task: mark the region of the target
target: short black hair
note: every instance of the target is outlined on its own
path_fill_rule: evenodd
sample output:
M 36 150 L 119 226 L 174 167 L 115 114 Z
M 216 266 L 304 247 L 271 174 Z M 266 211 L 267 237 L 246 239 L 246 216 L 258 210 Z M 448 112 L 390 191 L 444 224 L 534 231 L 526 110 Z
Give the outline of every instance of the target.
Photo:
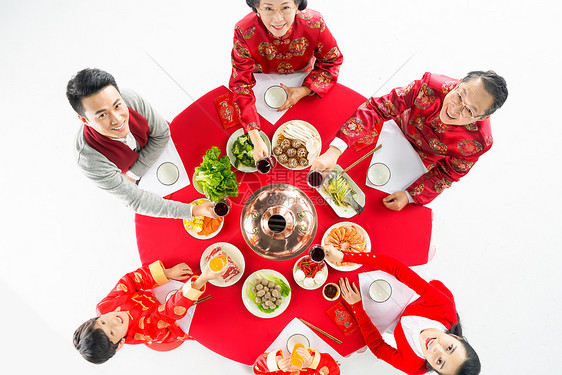
M 94 364 L 100 364 L 105 362 L 115 354 L 119 343 L 113 344 L 109 338 L 101 328 L 95 328 L 94 326 L 98 318 L 96 317 L 85 322 L 76 329 L 73 338 L 73 343 L 75 347 L 85 359 Z
M 255 12 L 257 12 L 257 6 L 258 8 L 261 0 L 246 0 L 247 5 Z M 298 8 L 298 10 L 302 10 L 306 9 L 307 5 L 307 0 L 294 0 L 294 1 Z
M 95 68 L 87 68 L 80 71 L 69 80 L 66 90 L 66 95 L 71 106 L 81 116 L 85 117 L 84 108 L 82 102 L 83 98 L 93 95 L 110 85 L 114 86 L 119 91 L 116 81 L 112 75 L 102 70 Z
M 482 116 L 489 116 L 502 106 L 506 100 L 508 95 L 507 85 L 505 79 L 491 70 L 487 71 L 470 71 L 462 80 L 462 82 L 466 82 L 472 79 L 477 78 L 481 79 L 487 92 L 493 97 L 494 101 L 492 105 Z

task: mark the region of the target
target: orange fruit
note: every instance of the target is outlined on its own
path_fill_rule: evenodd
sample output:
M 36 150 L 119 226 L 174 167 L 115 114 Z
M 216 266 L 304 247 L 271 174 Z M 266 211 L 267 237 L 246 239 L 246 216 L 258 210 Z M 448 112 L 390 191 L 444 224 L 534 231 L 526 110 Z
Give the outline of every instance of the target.
M 209 264 L 210 269 L 215 272 L 221 271 L 226 264 L 226 262 L 223 258 L 223 256 L 218 256 L 220 257 L 212 257 L 214 258 L 210 259 Z

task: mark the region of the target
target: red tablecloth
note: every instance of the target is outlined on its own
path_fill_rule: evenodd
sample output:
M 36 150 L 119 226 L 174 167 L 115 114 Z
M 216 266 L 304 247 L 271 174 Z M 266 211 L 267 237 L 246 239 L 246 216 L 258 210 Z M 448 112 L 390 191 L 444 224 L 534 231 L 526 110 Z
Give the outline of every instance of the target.
M 140 258 L 144 265 L 160 258 L 167 268 L 184 261 L 198 273 L 200 256 L 207 247 L 217 242 L 228 242 L 238 247 L 245 257 L 246 267 L 243 278 L 231 287 L 221 288 L 208 285 L 208 293 L 213 295 L 213 299 L 198 306 L 189 333 L 204 346 L 230 359 L 249 365 L 263 352 L 294 317 L 301 317 L 344 341 L 341 345 L 325 339 L 333 348 L 345 357 L 365 345 L 359 331 L 345 337 L 325 313 L 334 303 L 324 300 L 319 289 L 310 292 L 301 288 L 294 282 L 291 270 L 297 258 L 284 261 L 272 261 L 258 256 L 246 244 L 240 231 L 240 216 L 243 205 L 253 192 L 262 186 L 273 183 L 286 183 L 296 186 L 309 195 L 315 204 L 318 216 L 318 229 L 314 243 L 320 243 L 322 235 L 333 224 L 340 221 L 352 221 L 364 227 L 370 236 L 373 253 L 389 254 L 411 266 L 427 263 L 431 235 L 432 217 L 431 209 L 411 204 L 398 213 L 383 207 L 382 198 L 387 195 L 364 184 L 369 161 L 368 157 L 348 172 L 366 194 L 366 209 L 362 214 L 349 219 L 339 218 L 317 193 L 306 184 L 306 171 L 292 172 L 279 165 L 268 175 L 237 173 L 238 182 L 242 182 L 239 198 L 232 198 L 233 206 L 225 221 L 222 231 L 214 238 L 207 240 L 196 240 L 184 230 L 182 220 L 157 218 L 136 215 L 136 231 Z M 212 99 L 229 91 L 223 85 L 206 94 L 177 116 L 170 125 L 172 137 L 191 179 L 195 167 L 199 165 L 206 150 L 215 144 L 225 153 L 227 139 L 238 127 L 225 130 L 221 124 Z M 339 83 L 325 98 L 306 97 L 284 115 L 277 125 L 295 119 L 307 121 L 317 128 L 323 140 L 323 152 L 327 149 L 338 128 L 366 98 Z M 289 280 L 292 290 L 291 302 L 286 311 L 276 318 L 268 319 L 257 318 L 247 311 L 241 299 L 241 289 L 245 278 L 257 269 L 270 268 L 281 272 Z M 202 196 L 191 185 L 171 195 L 170 199 L 188 203 Z M 357 152 L 351 149 L 341 156 L 338 163 L 344 168 L 369 151 L 373 146 Z M 335 282 L 344 275 L 357 283 L 357 274 L 366 270 L 343 273 L 329 268 L 328 282 Z M 262 118 L 262 129 L 270 138 L 277 128 Z

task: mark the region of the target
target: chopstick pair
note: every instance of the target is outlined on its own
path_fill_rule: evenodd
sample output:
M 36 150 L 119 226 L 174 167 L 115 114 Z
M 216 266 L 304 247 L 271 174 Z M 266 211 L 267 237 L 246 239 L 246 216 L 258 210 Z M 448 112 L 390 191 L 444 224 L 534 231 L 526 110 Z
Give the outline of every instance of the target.
M 339 344 L 343 343 L 342 342 L 341 340 L 330 334 L 317 327 L 301 318 L 298 318 L 299 320 L 309 327 L 322 334 Z
M 380 145 L 370 151 L 362 157 L 349 166 L 343 171 L 346 172 L 372 154 L 377 151 L 382 147 L 382 144 L 380 144 Z
M 206 295 L 208 296 L 205 296 L 197 300 L 193 303 L 193 305 L 197 305 L 198 304 L 206 301 L 212 298 L 214 296 L 210 295 Z

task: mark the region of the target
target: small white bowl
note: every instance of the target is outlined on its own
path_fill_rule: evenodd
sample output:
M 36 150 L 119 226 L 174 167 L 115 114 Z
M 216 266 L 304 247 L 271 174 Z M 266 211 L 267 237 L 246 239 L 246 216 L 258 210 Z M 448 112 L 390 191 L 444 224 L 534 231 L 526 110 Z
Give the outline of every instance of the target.
M 335 283 L 328 283 L 326 284 L 325 284 L 322 290 L 322 294 L 325 299 L 329 301 L 334 301 L 339 298 L 341 291 L 339 286 Z M 329 285 L 335 286 L 337 290 L 337 291 L 336 295 L 332 298 L 328 298 L 325 294 L 325 290 Z
M 385 280 L 379 279 L 370 284 L 369 291 L 369 296 L 376 302 L 381 303 L 387 301 L 390 297 L 392 293 L 392 288 L 390 284 Z
M 369 167 L 367 175 L 369 180 L 373 185 L 378 186 L 382 186 L 386 184 L 390 180 L 391 174 L 389 167 L 382 163 L 375 163 Z
M 265 103 L 272 109 L 277 109 L 282 106 L 288 97 L 288 93 L 280 86 L 276 85 L 268 88 L 265 93 L 264 96 Z

